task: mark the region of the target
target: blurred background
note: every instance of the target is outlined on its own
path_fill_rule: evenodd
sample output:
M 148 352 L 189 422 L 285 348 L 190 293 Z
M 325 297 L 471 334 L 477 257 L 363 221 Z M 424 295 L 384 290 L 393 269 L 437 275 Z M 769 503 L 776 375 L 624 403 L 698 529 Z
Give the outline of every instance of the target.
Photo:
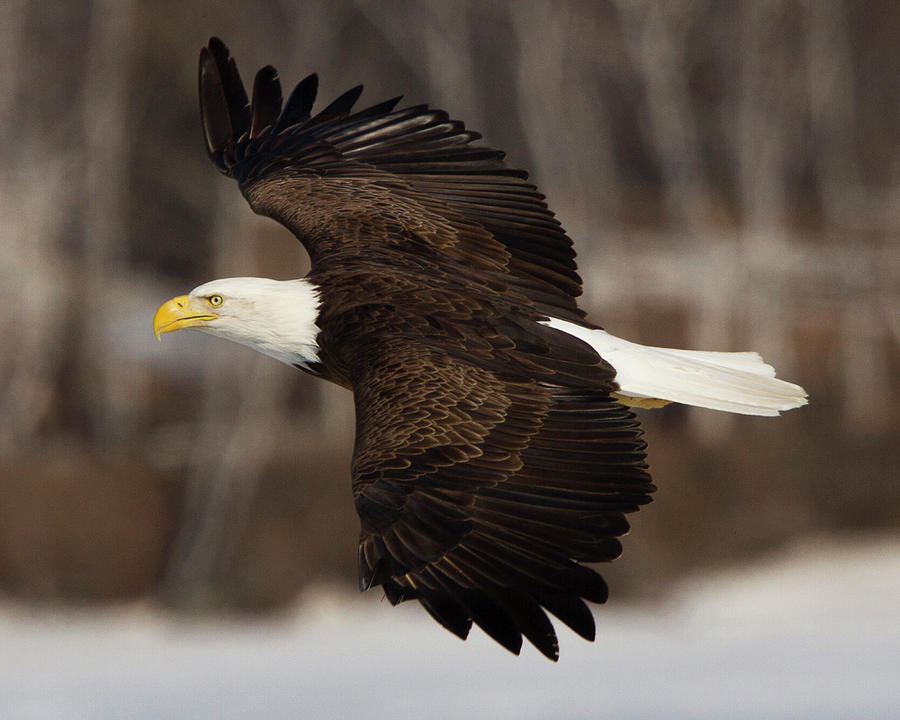
M 272 63 L 288 87 L 312 71 L 320 73 L 320 107 L 354 84 L 366 84 L 359 108 L 395 95 L 445 109 L 508 153 L 509 164 L 527 169 L 576 243 L 590 317 L 617 335 L 649 344 L 721 350 L 754 349 L 811 394 L 810 406 L 776 419 L 739 418 L 676 407 L 642 413 L 658 494 L 634 520 L 623 559 L 604 570 L 615 602 L 658 601 L 686 579 L 827 547 L 900 548 L 900 128 L 900 6 L 892 0 L 820 0 L 521 2 L 350 0 L 221 4 L 206 0 L 5 0 L 0 12 L 0 587 L 9 616 L 142 599 L 160 613 L 261 614 L 298 609 L 298 593 L 327 585 L 339 597 L 356 592 L 355 548 L 358 526 L 348 485 L 354 415 L 349 394 L 236 345 L 191 332 L 154 339 L 150 321 L 159 302 L 218 276 L 300 277 L 309 263 L 299 243 L 273 221 L 253 215 L 233 182 L 219 175 L 204 153 L 196 99 L 197 51 L 213 33 L 228 43 L 248 86 L 257 67 Z M 866 565 L 866 549 L 847 565 Z

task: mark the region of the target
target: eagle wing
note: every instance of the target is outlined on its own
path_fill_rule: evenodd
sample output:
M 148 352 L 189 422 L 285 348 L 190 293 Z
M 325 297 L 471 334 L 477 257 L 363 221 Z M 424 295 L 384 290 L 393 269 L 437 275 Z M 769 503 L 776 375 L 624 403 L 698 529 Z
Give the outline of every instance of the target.
M 233 59 L 222 42 L 214 37 L 201 51 L 199 70 L 200 104 L 207 149 L 212 160 L 224 173 L 236 179 L 253 209 L 286 225 L 305 246 L 314 264 L 330 255 L 380 246 L 418 254 L 427 249 L 463 263 L 474 272 L 497 274 L 541 309 L 564 319 L 581 320 L 584 314 L 575 303 L 582 290 L 572 243 L 524 171 L 505 167 L 502 151 L 471 144 L 481 136 L 441 111 L 421 105 L 395 110 L 400 97 L 353 113 L 363 87 L 358 85 L 312 116 L 318 81 L 315 74 L 300 81 L 282 108 L 282 92 L 276 71 L 269 65 L 257 73 L 249 100 Z
M 354 379 L 357 431 L 353 467 L 353 498 L 362 523 L 359 551 L 360 589 L 381 585 L 392 604 L 415 598 L 446 628 L 465 639 L 473 621 L 510 651 L 519 653 L 523 634 L 548 658 L 558 658 L 558 641 L 544 608 L 588 640 L 594 638 L 594 621 L 584 601 L 603 603 L 608 591 L 601 576 L 581 563 L 614 560 L 622 551 L 618 538 L 630 528 L 624 516 L 650 501 L 651 486 L 639 425 L 628 409 L 611 399 L 606 390 L 569 384 L 561 385 L 509 374 L 487 362 L 409 340 L 409 336 L 378 338 L 375 330 L 371 342 L 358 337 Z M 553 349 L 530 356 L 534 366 L 552 375 Z M 368 317 L 357 321 L 377 328 L 377 317 Z

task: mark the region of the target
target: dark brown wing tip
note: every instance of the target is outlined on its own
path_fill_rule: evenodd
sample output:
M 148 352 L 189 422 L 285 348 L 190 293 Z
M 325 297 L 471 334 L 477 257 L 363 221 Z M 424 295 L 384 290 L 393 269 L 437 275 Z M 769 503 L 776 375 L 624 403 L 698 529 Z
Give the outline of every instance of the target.
M 254 79 L 252 102 L 250 138 L 258 137 L 266 128 L 275 125 L 281 113 L 282 99 L 281 86 L 277 72 L 273 66 L 267 65 L 258 71 Z
M 200 52 L 198 85 L 199 89 L 199 100 L 202 124 L 208 152 L 212 155 L 223 151 L 234 136 L 227 107 L 227 102 L 223 91 L 217 63 L 213 52 L 207 47 L 203 47 Z
M 200 52 L 199 65 L 199 86 L 201 117 L 209 153 L 214 156 L 224 151 L 250 128 L 250 109 L 248 99 L 236 65 L 227 47 L 219 38 L 214 36 Z
M 554 662 L 559 661 L 559 650 L 558 639 L 553 631 L 549 636 L 534 636 L 527 634 L 526 636 L 533 646 L 546 658 Z M 523 635 L 525 631 L 523 627 Z
M 211 36 L 207 44 L 205 49 L 208 49 L 210 53 L 219 57 L 223 57 L 227 58 L 229 55 L 229 50 L 223 41 L 217 36 Z
M 286 103 L 274 131 L 279 132 L 283 129 L 310 119 L 311 111 L 317 95 L 318 87 L 318 74 L 312 73 L 299 82 L 291 93 Z
M 352 108 L 363 92 L 363 85 L 360 84 L 343 93 L 313 118 L 313 122 L 320 123 L 336 118 L 348 116 Z
M 356 120 L 362 120 L 368 118 L 374 118 L 389 114 L 393 111 L 403 96 L 400 95 L 355 113 L 351 116 Z

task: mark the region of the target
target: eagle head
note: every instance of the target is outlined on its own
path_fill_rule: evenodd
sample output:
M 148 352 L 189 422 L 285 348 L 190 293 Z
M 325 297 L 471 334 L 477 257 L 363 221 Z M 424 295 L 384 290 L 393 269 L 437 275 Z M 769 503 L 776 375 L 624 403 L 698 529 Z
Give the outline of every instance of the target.
M 281 281 L 264 278 L 242 277 L 215 280 L 196 287 L 189 294 L 175 297 L 161 305 L 154 315 L 153 324 L 154 333 L 160 340 L 162 334 L 188 328 L 195 328 L 245 345 L 289 364 L 306 366 L 318 362 L 317 325 L 319 295 L 317 287 L 305 279 Z

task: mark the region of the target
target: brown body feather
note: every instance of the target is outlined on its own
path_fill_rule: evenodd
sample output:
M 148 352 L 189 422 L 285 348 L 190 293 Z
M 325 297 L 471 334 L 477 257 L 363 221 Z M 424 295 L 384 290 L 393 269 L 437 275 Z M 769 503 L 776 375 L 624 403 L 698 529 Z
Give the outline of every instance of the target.
M 392 603 L 415 597 L 445 627 L 464 638 L 474 622 L 515 653 L 524 635 L 550 659 L 558 657 L 557 639 L 544 609 L 590 640 L 595 626 L 584 601 L 603 602 L 608 591 L 600 575 L 580 563 L 613 560 L 621 550 L 618 538 L 629 529 L 624 515 L 649 501 L 652 489 L 637 421 L 613 396 L 615 371 L 586 344 L 540 323 L 550 316 L 587 324 L 575 301 L 581 290 L 571 242 L 523 172 L 505 167 L 500 151 L 469 144 L 479 136 L 439 111 L 420 106 L 395 111 L 395 100 L 352 114 L 361 87 L 352 89 L 316 116 L 310 115 L 317 83 L 314 75 L 301 82 L 282 111 L 277 74 L 265 67 L 256 78 L 251 106 L 226 47 L 214 38 L 200 54 L 200 107 L 210 155 L 222 171 L 236 179 L 254 210 L 286 224 L 306 247 L 313 263 L 309 278 L 320 289 L 320 375 L 353 390 L 358 425 L 352 471 L 354 499 L 361 521 L 359 564 L 361 588 L 381 585 Z

